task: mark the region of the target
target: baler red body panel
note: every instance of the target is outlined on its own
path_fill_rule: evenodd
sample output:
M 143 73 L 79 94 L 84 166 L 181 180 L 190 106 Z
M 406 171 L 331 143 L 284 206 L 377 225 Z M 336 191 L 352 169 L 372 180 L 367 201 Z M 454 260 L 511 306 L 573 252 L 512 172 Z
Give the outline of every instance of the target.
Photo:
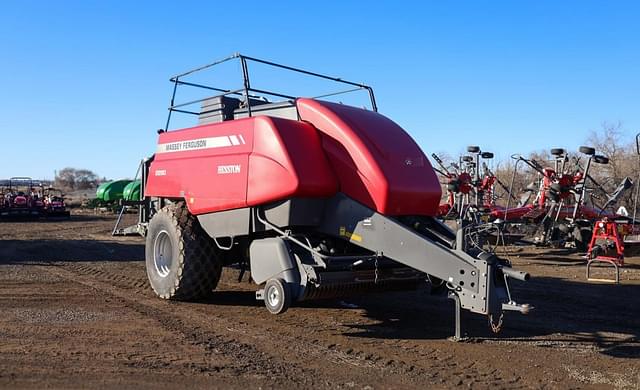
M 301 120 L 310 122 L 321 132 L 323 147 L 340 183 L 340 190 L 354 199 L 385 215 L 416 215 L 437 216 L 441 194 L 441 188 L 437 177 L 428 159 L 412 138 L 399 126 L 389 119 L 378 113 L 345 105 L 301 98 L 296 101 Z
M 337 183 L 322 151 L 317 131 L 307 123 L 263 116 L 259 116 L 163 133 L 159 135 L 158 148 L 149 170 L 149 176 L 145 191 L 145 196 L 184 198 L 191 213 L 195 215 L 262 204 L 292 197 L 329 197 L 337 192 Z
M 347 106 L 308 99 L 298 99 L 297 105 L 302 121 L 260 116 L 205 125 L 160 134 L 155 158 L 151 164 L 144 195 L 185 199 L 191 213 L 199 214 L 258 205 L 294 197 L 330 197 L 339 191 L 383 214 L 392 215 L 436 215 L 441 192 L 438 180 L 427 158 L 408 134 L 392 121 L 377 113 Z

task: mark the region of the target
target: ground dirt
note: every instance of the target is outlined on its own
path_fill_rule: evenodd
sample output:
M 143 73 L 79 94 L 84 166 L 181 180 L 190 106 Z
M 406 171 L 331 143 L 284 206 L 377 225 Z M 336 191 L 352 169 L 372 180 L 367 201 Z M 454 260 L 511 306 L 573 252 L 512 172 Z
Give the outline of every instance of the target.
M 586 282 L 584 261 L 579 255 L 560 250 L 542 250 L 529 247 L 509 247 L 508 254 L 517 268 L 532 273 L 528 283 L 513 283 L 513 296 L 536 307 L 528 316 L 507 312 L 502 332 L 496 336 L 488 329 L 486 317 L 464 313 L 465 330 L 471 337 L 468 342 L 449 341 L 453 328 L 453 303 L 429 296 L 425 290 L 379 294 L 305 303 L 280 316 L 271 315 L 254 298 L 255 287 L 246 281 L 239 283 L 237 270 L 227 269 L 215 297 L 206 303 L 178 303 L 155 298 L 146 281 L 143 238 L 110 237 L 114 216 L 74 215 L 70 221 L 46 222 L 1 222 L 0 232 L 0 388 L 322 388 L 457 388 L 640 388 L 640 258 L 627 259 L 620 285 Z

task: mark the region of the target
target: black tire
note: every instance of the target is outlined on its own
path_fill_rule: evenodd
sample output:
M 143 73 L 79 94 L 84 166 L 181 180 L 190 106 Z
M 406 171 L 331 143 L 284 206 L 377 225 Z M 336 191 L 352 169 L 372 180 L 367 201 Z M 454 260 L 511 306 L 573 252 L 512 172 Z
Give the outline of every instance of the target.
M 149 224 L 146 240 L 145 252 L 147 275 L 153 290 L 160 298 L 176 300 L 200 300 L 211 296 L 220 278 L 222 267 L 222 262 L 213 241 L 201 227 L 195 217 L 191 215 L 183 203 L 179 202 L 164 207 L 154 215 Z
M 471 153 L 476 153 L 480 152 L 480 147 L 478 146 L 468 146 L 467 149 L 468 152 Z
M 557 193 L 561 193 L 563 189 L 562 185 L 560 183 L 554 182 L 549 186 L 550 190 L 551 190 Z
M 264 298 L 265 306 L 270 313 L 275 314 L 282 314 L 288 309 L 292 302 L 291 292 L 287 283 L 280 279 L 271 279 L 267 281 L 264 290 Z
M 574 234 L 574 241 L 577 252 L 587 252 L 589 246 L 591 241 L 592 235 L 592 227 L 576 227 Z
M 551 155 L 557 156 L 561 156 L 565 154 L 565 150 L 562 148 L 554 148 L 550 150 Z
M 552 189 L 551 189 L 547 191 L 546 192 L 546 196 L 552 201 L 557 203 L 560 199 L 560 193 Z
M 595 155 L 593 158 L 594 162 L 595 162 L 599 164 L 603 164 L 605 165 L 609 163 L 609 158 L 605 156 L 599 155 Z
M 580 146 L 579 148 L 579 152 L 588 155 L 594 155 L 595 153 L 595 149 L 591 147 L 585 146 Z

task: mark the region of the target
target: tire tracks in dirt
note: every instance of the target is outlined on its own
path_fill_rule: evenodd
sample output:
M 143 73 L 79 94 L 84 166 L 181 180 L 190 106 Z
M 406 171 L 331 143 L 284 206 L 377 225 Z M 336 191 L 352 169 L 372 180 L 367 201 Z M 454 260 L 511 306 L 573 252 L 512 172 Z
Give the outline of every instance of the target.
M 196 315 L 179 303 L 171 303 L 152 297 L 145 296 L 139 292 L 128 290 L 97 280 L 97 278 L 105 278 L 112 282 L 120 283 L 124 281 L 134 279 L 92 268 L 88 266 L 71 264 L 67 266 L 38 266 L 41 270 L 51 273 L 59 277 L 88 287 L 116 298 L 125 306 L 147 317 L 154 319 L 160 326 L 177 335 L 206 355 L 222 355 L 234 362 L 232 367 L 213 367 L 214 371 L 221 372 L 234 377 L 238 376 L 259 377 L 274 386 L 285 386 L 327 388 L 346 387 L 336 378 L 330 378 L 321 373 L 303 366 L 300 362 L 288 361 L 258 349 L 253 345 L 217 332 L 221 326 L 223 331 L 229 329 L 228 324 L 222 324 L 208 316 Z M 367 383 L 355 383 L 347 379 L 348 387 L 355 385 L 366 387 Z
M 232 371 L 240 375 L 258 375 L 305 387 L 353 387 L 387 387 L 402 384 L 408 387 L 439 386 L 453 387 L 464 384 L 476 388 L 500 387 L 517 388 L 529 387 L 517 376 L 508 377 L 497 370 L 479 366 L 472 360 L 461 360 L 454 353 L 414 343 L 408 345 L 401 340 L 376 342 L 350 338 L 347 346 L 340 345 L 320 325 L 309 332 L 309 324 L 303 322 L 296 316 L 271 317 L 262 321 L 247 317 L 247 310 L 216 310 L 216 305 L 205 304 L 170 303 L 159 300 L 148 292 L 146 278 L 113 272 L 95 264 L 70 263 L 59 267 L 46 267 L 50 272 L 120 298 L 126 306 L 154 319 L 174 333 L 181 333 L 193 346 L 202 348 L 208 353 L 221 353 L 239 363 Z M 263 308 L 251 307 L 248 316 L 261 317 L 255 312 Z

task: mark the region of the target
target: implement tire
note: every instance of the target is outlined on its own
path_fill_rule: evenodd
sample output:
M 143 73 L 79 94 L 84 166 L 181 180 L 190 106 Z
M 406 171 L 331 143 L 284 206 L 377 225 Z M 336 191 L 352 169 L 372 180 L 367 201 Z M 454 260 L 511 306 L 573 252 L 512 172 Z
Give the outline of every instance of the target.
M 154 215 L 149 224 L 145 250 L 147 276 L 154 291 L 160 298 L 185 301 L 200 300 L 211 296 L 219 281 L 222 269 L 222 262 L 213 241 L 201 227 L 195 217 L 189 213 L 183 202 L 179 202 L 164 207 Z
M 585 146 L 580 146 L 579 148 L 579 152 L 588 155 L 595 155 L 596 150 L 594 149 L 596 148 Z
M 592 227 L 576 227 L 576 229 L 574 232 L 574 238 L 576 250 L 581 253 L 587 252 L 591 241 L 592 235 Z

